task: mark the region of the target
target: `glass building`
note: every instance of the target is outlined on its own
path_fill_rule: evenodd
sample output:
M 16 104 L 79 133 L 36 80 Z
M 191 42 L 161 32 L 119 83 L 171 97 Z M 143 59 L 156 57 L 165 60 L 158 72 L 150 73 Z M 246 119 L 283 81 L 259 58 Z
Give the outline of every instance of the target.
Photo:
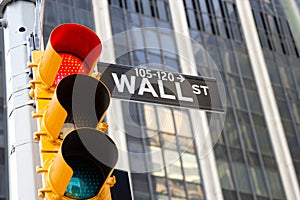
M 107 114 L 110 129 L 109 133 L 118 145 L 120 152 L 119 168 L 128 172 L 132 199 L 143 200 L 170 199 L 174 200 L 185 199 L 266 200 L 300 199 L 300 54 L 295 25 L 288 19 L 299 16 L 299 0 L 250 0 L 246 1 L 234 0 L 142 0 L 47 0 L 45 9 L 44 40 L 47 41 L 51 31 L 56 25 L 69 22 L 82 24 L 96 31 L 103 43 L 103 50 L 100 61 L 128 65 L 137 67 L 150 68 L 199 76 L 218 70 L 226 91 L 226 115 L 189 109 L 126 101 L 114 99 Z M 7 155 L 5 130 L 4 95 L 1 89 L 0 98 L 1 105 L 0 136 L 0 199 L 7 199 Z M 208 55 L 195 56 L 193 44 L 199 45 Z M 293 17 L 287 5 L 295 5 L 296 13 Z M 208 123 L 214 118 L 218 123 L 212 126 Z M 205 151 L 202 142 L 210 143 Z M 211 61 L 215 65 L 216 69 L 210 69 Z M 195 66 L 192 72 L 187 64 Z M 206 127 L 209 131 L 208 135 L 204 133 Z M 221 117 L 225 117 L 224 124 Z

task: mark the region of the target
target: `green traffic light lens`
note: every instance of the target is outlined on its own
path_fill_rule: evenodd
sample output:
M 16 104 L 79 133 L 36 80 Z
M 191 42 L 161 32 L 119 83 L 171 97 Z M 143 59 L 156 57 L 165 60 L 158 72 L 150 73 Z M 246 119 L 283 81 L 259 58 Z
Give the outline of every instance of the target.
M 65 158 L 66 161 L 72 169 L 74 173 L 64 195 L 67 197 L 74 199 L 88 199 L 93 197 L 97 195 L 99 192 L 103 183 L 104 183 L 104 177 L 102 172 L 100 168 L 95 165 L 95 163 L 88 159 L 83 157 L 78 157 L 72 156 Z

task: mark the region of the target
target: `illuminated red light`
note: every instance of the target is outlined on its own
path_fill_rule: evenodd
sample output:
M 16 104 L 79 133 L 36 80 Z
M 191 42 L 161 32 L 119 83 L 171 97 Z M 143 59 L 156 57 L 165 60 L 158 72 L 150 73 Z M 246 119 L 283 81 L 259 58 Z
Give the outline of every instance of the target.
M 51 34 L 48 42 L 42 62 L 40 70 L 40 77 L 48 87 L 56 87 L 60 81 L 65 77 L 69 75 L 76 74 L 85 74 L 90 75 L 93 71 L 101 52 L 102 48 L 101 42 L 99 38 L 93 31 L 86 27 L 78 24 L 62 24 L 54 29 Z M 47 66 L 48 63 L 54 64 L 51 66 Z M 62 59 L 60 61 L 59 55 Z
M 90 70 L 83 61 L 79 58 L 73 55 L 66 53 L 60 53 L 58 54 L 62 57 L 62 61 L 59 69 L 56 76 L 53 86 L 56 87 L 59 82 L 65 77 L 69 75 L 76 74 L 89 74 Z

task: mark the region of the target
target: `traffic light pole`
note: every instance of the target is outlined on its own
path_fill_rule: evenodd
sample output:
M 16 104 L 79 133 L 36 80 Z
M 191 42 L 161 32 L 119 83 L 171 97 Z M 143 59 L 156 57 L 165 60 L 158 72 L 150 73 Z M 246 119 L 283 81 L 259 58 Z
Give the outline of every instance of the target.
M 38 143 L 33 142 L 33 133 L 36 129 L 36 122 L 32 118 L 32 112 L 34 111 L 33 102 L 30 98 L 29 93 L 30 89 L 29 84 L 30 79 L 29 75 L 30 71 L 27 67 L 28 57 L 27 37 L 33 32 L 35 7 L 34 1 L 30 1 L 20 0 L 16 1 L 8 0 L 3 0 L 0 7 L 3 18 L 1 21 L 4 26 L 5 67 L 6 90 L 7 104 L 7 120 L 9 163 L 9 183 L 10 199 L 37 199 L 38 190 L 41 186 L 41 179 L 35 169 L 39 162 L 39 150 Z

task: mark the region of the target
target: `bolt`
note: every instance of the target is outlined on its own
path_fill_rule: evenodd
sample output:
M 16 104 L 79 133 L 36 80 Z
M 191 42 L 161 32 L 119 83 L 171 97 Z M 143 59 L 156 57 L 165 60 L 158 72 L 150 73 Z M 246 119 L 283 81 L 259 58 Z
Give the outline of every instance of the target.
M 7 26 L 7 20 L 2 18 L 1 20 L 0 18 L 0 28 L 6 28 Z

